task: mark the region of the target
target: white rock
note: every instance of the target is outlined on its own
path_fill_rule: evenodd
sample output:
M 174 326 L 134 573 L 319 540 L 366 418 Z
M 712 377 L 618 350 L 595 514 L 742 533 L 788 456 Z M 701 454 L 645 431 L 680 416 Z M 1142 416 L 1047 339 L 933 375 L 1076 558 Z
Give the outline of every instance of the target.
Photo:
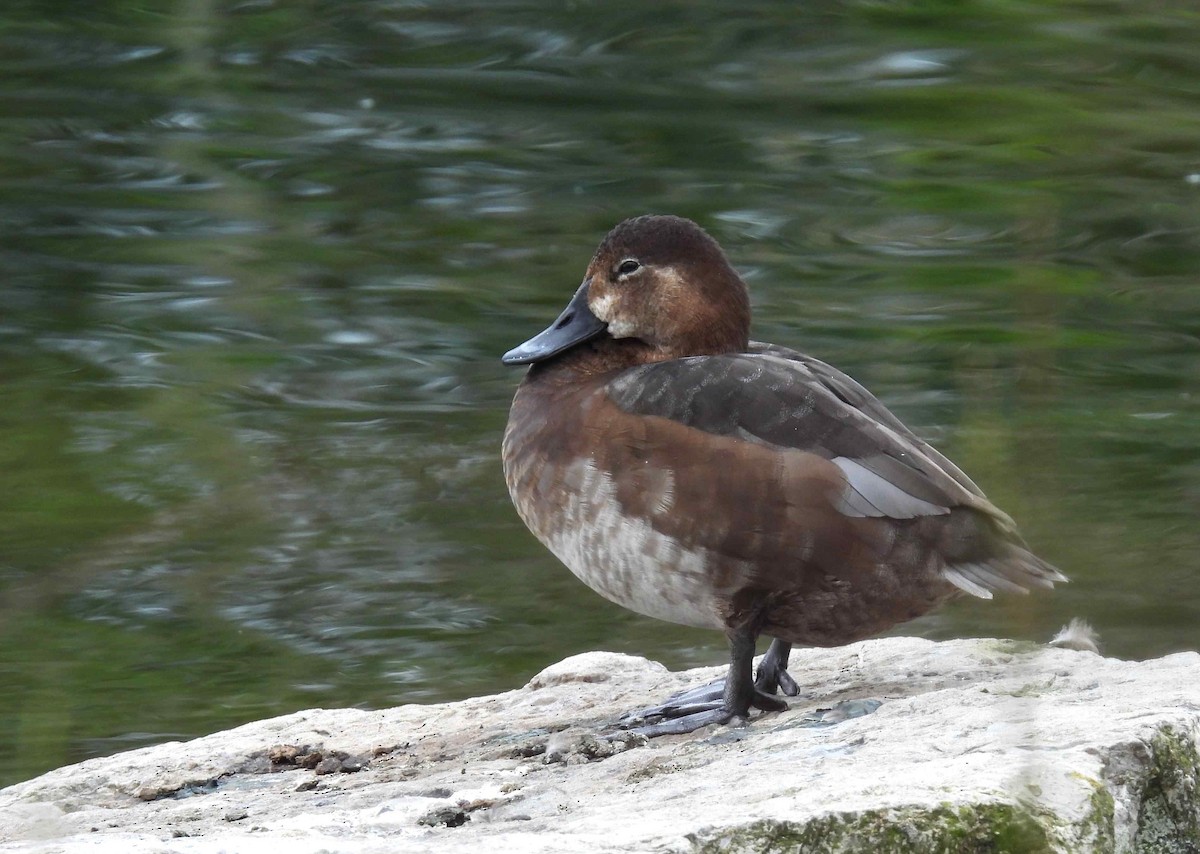
M 1148 662 L 1123 662 L 1089 653 L 990 640 L 939 642 L 897 638 L 794 653 L 792 671 L 802 691 L 788 712 L 756 718 L 749 727 L 713 729 L 624 749 L 596 738 L 620 712 L 661 701 L 670 692 L 721 676 L 721 667 L 673 674 L 646 660 L 604 652 L 572 657 L 543 671 L 521 690 L 444 705 L 401 707 L 377 712 L 312 710 L 248 725 L 185 743 L 174 742 L 81 763 L 0 791 L 0 850 L 7 852 L 279 852 L 420 852 L 461 849 L 494 852 L 873 851 L 993 850 L 1108 851 L 1188 851 L 1200 836 L 1200 655 L 1187 652 Z M 267 752 L 276 745 L 323 746 L 308 755 L 368 756 L 370 765 L 359 773 L 324 773 L 268 761 Z M 817 708 L 866 697 L 883 701 L 875 712 L 830 724 L 816 720 Z

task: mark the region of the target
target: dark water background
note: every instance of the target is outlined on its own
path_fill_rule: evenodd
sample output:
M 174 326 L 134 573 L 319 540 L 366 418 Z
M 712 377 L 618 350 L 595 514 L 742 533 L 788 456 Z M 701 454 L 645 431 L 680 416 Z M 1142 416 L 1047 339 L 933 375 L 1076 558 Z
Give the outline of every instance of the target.
M 1200 600 L 1200 16 L 1193 2 L 542 2 L 103 0 L 92 3 L 7 0 L 0 20 L 0 784 L 79 759 L 303 708 L 439 701 L 516 687 L 547 663 L 596 647 L 647 654 L 676 667 L 723 660 L 723 639 L 629 615 L 587 591 L 522 529 L 503 488 L 497 449 L 517 373 L 496 357 L 548 323 L 574 289 L 596 242 L 620 218 L 649 211 L 693 216 L 717 235 L 753 288 L 759 338 L 797 346 L 845 368 L 960 463 L 1074 581 L 1052 597 L 959 604 L 900 630 L 936 638 L 981 634 L 1044 640 L 1070 615 L 1090 617 L 1113 656 L 1145 657 L 1196 646 Z

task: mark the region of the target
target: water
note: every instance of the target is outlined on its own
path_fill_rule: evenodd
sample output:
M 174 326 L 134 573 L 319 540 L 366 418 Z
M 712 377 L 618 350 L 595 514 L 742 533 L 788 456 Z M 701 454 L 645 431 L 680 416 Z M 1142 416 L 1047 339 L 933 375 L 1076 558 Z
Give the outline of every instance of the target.
M 1054 596 L 957 605 L 900 629 L 933 637 L 984 635 L 1044 639 L 1074 614 L 1091 618 L 1112 655 L 1141 658 L 1195 646 L 1200 604 L 1200 291 L 1200 19 L 1187 3 L 780 3 L 464 3 L 109 0 L 86 5 L 26 0 L 0 10 L 0 382 L 0 784 L 80 759 L 307 707 L 429 702 L 512 688 L 562 656 L 596 647 L 642 653 L 678 667 L 723 660 L 723 639 L 629 615 L 588 592 L 525 532 L 505 496 L 497 450 L 517 372 L 499 365 L 499 354 L 545 326 L 574 290 L 596 242 L 622 217 L 670 211 L 698 219 L 720 239 L 753 288 L 757 338 L 800 347 L 848 370 L 963 466 L 1073 581 Z

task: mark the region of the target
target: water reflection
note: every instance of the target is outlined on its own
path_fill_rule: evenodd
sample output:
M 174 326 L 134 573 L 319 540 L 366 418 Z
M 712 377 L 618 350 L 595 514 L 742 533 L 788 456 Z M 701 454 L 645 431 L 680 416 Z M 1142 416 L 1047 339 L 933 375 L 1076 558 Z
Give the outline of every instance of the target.
M 183 4 L 175 17 L 110 0 L 49 28 L 36 3 L 0 12 L 0 63 L 7 95 L 0 130 L 0 364 L 5 390 L 0 439 L 7 505 L 0 515 L 0 686 L 0 780 L 14 780 L 68 760 L 313 705 L 368 705 L 445 699 L 512 687 L 552 660 L 594 647 L 651 654 L 675 666 L 720 660 L 722 639 L 630 616 L 585 590 L 522 530 L 501 484 L 497 445 L 516 377 L 496 357 L 553 318 L 601 235 L 621 217 L 648 211 L 688 214 L 712 229 L 752 285 L 759 338 L 798 345 L 849 370 L 960 462 L 1074 583 L 1049 599 L 962 604 L 904 629 L 934 636 L 985 634 L 1044 639 L 1069 615 L 1091 617 L 1113 655 L 1154 655 L 1194 644 L 1200 461 L 1197 163 L 1195 20 L 1129 4 L 1113 10 L 973 4 L 931 16 L 918 5 L 791 4 L 691 5 L 674 20 L 634 5 L 340 3 L 337 16 L 291 3 Z

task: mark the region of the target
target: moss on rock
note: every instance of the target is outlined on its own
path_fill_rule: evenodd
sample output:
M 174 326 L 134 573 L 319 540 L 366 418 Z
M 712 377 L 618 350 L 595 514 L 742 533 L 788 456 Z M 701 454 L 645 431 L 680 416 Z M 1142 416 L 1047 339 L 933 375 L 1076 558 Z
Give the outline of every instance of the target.
M 1096 854 L 1112 854 L 1116 849 L 1115 801 L 1112 794 L 1104 784 L 1094 779 L 1077 774 L 1094 788 L 1089 800 L 1090 809 L 1079 825 L 1080 842 L 1089 845 L 1088 849 Z
M 997 803 L 958 807 L 944 806 L 928 810 L 915 807 L 829 815 L 803 823 L 763 821 L 723 830 L 708 838 L 693 837 L 697 854 L 740 854 L 745 851 L 761 854 L 853 854 L 857 852 L 911 854 L 1035 854 L 1052 851 L 1051 836 L 1042 820 L 1021 806 Z

